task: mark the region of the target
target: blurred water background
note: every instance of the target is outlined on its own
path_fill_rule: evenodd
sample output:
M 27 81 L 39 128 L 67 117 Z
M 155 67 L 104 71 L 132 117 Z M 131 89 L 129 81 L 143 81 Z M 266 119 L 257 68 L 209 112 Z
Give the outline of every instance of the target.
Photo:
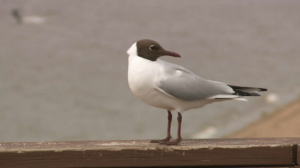
M 264 0 L 260 1 L 244 0 L 188 1 L 162 0 L 143 1 L 133 0 L 106 1 L 90 0 L 0 0 L 0 141 L 94 140 L 131 139 L 152 139 L 165 137 L 167 122 L 167 111 L 155 108 L 143 103 L 131 93 L 127 81 L 127 50 L 135 41 L 145 38 L 156 40 L 166 49 L 180 53 L 183 57 L 179 59 L 165 57 L 161 59 L 184 66 L 204 78 L 224 82 L 235 85 L 266 87 L 270 91 L 257 98 L 248 98 L 249 102 L 230 101 L 208 105 L 201 109 L 191 110 L 183 115 L 182 133 L 184 138 L 214 138 L 221 137 L 244 127 L 254 121 L 299 98 L 300 92 L 300 9 L 300 0 Z M 172 133 L 176 136 L 177 123 L 176 118 L 177 114 L 173 113 Z M 19 24 L 11 13 L 17 10 L 24 20 Z

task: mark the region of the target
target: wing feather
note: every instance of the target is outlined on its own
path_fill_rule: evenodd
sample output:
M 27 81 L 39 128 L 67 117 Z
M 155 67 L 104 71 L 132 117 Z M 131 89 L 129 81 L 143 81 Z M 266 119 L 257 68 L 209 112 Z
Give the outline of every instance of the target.
M 212 81 L 201 78 L 190 71 L 182 67 L 178 66 L 168 66 L 168 70 L 163 72 L 161 76 L 157 82 L 157 89 L 167 94 L 182 100 L 191 101 L 206 99 L 218 95 L 231 95 L 235 92 L 227 84 L 219 82 Z

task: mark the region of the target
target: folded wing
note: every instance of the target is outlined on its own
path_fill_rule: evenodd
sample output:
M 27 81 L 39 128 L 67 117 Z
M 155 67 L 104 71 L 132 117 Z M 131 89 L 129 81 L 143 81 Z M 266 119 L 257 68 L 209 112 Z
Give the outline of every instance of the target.
M 266 89 L 262 88 L 244 87 L 229 85 L 220 82 L 212 81 L 201 78 L 188 70 L 182 67 L 173 67 L 166 72 L 168 73 L 163 75 L 157 82 L 157 89 L 162 92 L 166 94 L 177 98 L 182 100 L 191 101 L 206 99 L 228 99 L 247 100 L 240 97 L 247 96 L 258 96 L 260 95 L 254 92 L 259 91 L 266 91 Z

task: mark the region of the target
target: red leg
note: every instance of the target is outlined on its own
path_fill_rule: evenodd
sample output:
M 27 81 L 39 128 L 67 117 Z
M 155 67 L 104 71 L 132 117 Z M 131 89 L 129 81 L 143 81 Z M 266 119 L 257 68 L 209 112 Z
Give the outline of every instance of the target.
M 178 112 L 178 119 L 177 117 L 178 123 L 177 137 L 178 138 L 174 140 L 166 143 L 168 145 L 176 145 L 182 140 L 181 133 L 181 129 L 182 117 L 181 113 Z
M 165 139 L 159 140 L 151 140 L 150 143 L 168 143 L 166 142 L 170 141 L 171 137 L 171 132 L 170 134 L 171 128 L 172 116 L 171 111 L 168 110 L 168 122 L 167 133 L 167 137 Z

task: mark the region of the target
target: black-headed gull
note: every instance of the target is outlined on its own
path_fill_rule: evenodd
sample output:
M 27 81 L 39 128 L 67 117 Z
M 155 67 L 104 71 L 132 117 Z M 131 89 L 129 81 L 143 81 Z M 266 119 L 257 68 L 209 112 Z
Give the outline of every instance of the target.
M 188 110 L 202 107 L 207 104 L 227 100 L 240 100 L 247 101 L 242 97 L 247 96 L 258 96 L 260 95 L 254 92 L 261 91 L 268 91 L 264 88 L 244 87 L 236 86 L 214 81 L 203 79 L 187 69 L 178 65 L 163 61 L 164 60 L 157 59 L 162 56 L 182 57 L 177 53 L 165 50 L 160 44 L 152 40 L 144 39 L 136 42 L 129 48 L 127 52 L 129 56 L 128 80 L 131 91 L 140 99 L 149 105 L 168 110 L 168 119 L 167 138 L 160 140 L 155 140 L 149 141 L 155 143 L 161 143 L 169 145 L 177 145 L 182 140 L 181 135 L 181 125 L 182 117 L 181 113 Z M 170 141 L 171 137 L 170 130 L 172 118 L 171 111 L 176 110 L 178 113 L 178 122 L 177 139 Z

